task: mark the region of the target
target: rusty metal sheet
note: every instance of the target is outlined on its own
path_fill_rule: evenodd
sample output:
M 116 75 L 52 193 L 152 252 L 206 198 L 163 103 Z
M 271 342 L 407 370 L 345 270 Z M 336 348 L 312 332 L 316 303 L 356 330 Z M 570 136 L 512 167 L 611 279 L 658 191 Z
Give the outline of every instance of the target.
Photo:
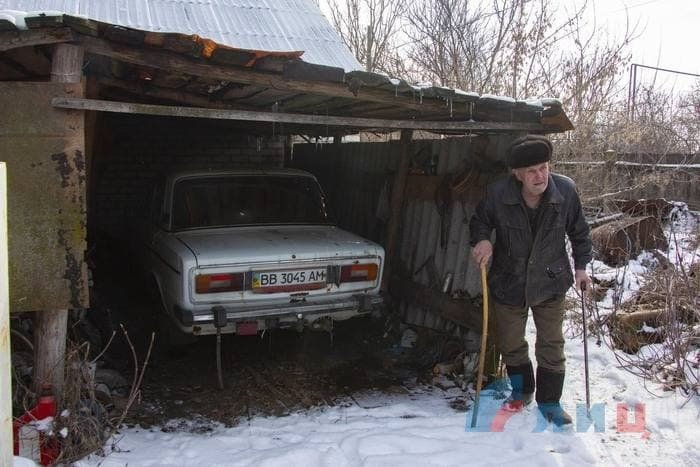
M 667 248 L 667 243 L 659 220 L 651 215 L 646 217 L 639 217 L 627 218 L 611 222 L 595 228 L 591 232 L 592 240 L 596 257 L 612 266 L 624 264 L 630 259 L 636 258 L 639 253 L 644 250 L 661 249 Z
M 84 88 L 79 84 L 43 83 L 0 83 L 0 158 L 7 163 L 8 179 L 8 206 L 10 305 L 11 312 L 82 308 L 88 306 L 87 269 L 84 256 L 86 248 L 86 165 L 84 145 L 84 117 L 82 112 L 54 109 L 51 105 L 52 97 L 82 97 Z
M 480 271 L 470 258 L 468 222 L 484 192 L 486 183 L 498 175 L 492 167 L 503 167 L 502 157 L 513 138 L 509 135 L 475 138 L 452 138 L 412 141 L 414 168 L 437 165 L 425 168 L 436 171 L 435 175 L 413 174 L 408 177 L 402 216 L 400 258 L 395 268 L 411 272 L 410 279 L 426 287 L 434 281 L 441 284 L 449 273 L 453 278 L 451 294 L 461 298 L 474 297 L 481 293 Z M 385 182 L 389 182 L 399 160 L 399 145 L 392 141 L 367 143 L 345 143 L 338 145 L 295 145 L 292 165 L 316 173 L 329 196 L 331 204 L 342 227 L 379 242 L 384 242 L 385 224 L 379 220 L 378 210 Z M 448 332 L 454 329 L 454 321 L 405 299 L 404 318 L 407 323 Z M 435 199 L 435 191 L 448 175 L 452 178 L 449 208 L 439 212 Z M 464 167 L 476 167 L 472 176 Z M 417 163 L 425 159 L 429 164 Z
M 630 216 L 642 217 L 643 216 L 652 216 L 658 219 L 667 219 L 673 207 L 671 203 L 662 198 L 657 198 L 653 199 L 621 200 L 614 200 L 622 212 Z

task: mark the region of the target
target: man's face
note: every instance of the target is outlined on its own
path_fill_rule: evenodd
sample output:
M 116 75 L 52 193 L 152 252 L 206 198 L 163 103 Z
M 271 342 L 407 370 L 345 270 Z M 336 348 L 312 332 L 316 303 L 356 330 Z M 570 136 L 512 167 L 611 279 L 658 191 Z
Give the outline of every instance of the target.
M 514 176 L 523 184 L 523 194 L 533 196 L 539 196 L 543 194 L 547 188 L 548 184 L 549 170 L 549 162 L 545 162 L 534 165 L 528 167 L 513 169 Z

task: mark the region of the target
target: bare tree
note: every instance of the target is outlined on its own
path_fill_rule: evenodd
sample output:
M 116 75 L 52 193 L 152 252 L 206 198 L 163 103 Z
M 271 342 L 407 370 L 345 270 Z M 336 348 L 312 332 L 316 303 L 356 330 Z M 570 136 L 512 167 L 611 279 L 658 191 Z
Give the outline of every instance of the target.
M 615 113 L 621 108 L 624 93 L 623 74 L 630 59 L 629 46 L 636 36 L 636 26 L 631 26 L 628 22 L 620 37 L 611 39 L 606 32 L 595 25 L 589 26 L 582 23 L 582 11 L 578 11 L 568 21 L 563 29 L 564 36 L 570 38 L 569 47 L 559 49 L 558 55 L 547 63 L 543 62 L 545 68 L 545 82 L 541 92 L 561 96 L 563 103 L 577 130 L 572 136 L 572 146 L 576 152 L 593 153 L 607 149 L 602 142 L 599 132 L 610 122 L 616 120 L 620 115 Z
M 485 43 L 489 38 L 489 32 L 483 28 L 485 13 L 481 7 L 468 0 L 435 0 L 431 1 L 420 1 L 414 4 L 407 19 L 409 26 L 406 33 L 410 39 L 408 56 L 422 75 L 423 80 L 446 86 L 472 90 L 481 90 L 487 68 L 493 69 L 495 65 L 487 63 L 488 59 L 484 53 Z
M 624 98 L 623 73 L 630 57 L 628 50 L 637 33 L 637 26 L 629 24 L 614 37 L 596 24 L 590 24 L 586 21 L 595 5 L 591 2 L 578 3 L 574 10 L 564 10 L 562 4 L 549 0 L 415 0 L 412 4 L 395 0 L 329 0 L 333 22 L 346 43 L 369 71 L 381 71 L 392 75 L 485 94 L 505 94 L 520 99 L 544 97 L 560 97 L 577 131 L 566 136 L 568 153 L 592 153 L 608 149 L 605 140 L 611 129 L 620 127 L 622 120 L 618 111 Z
M 408 7 L 408 3 L 401 0 L 328 0 L 332 23 L 339 33 L 343 41 L 354 54 L 358 61 L 365 66 L 365 71 L 394 74 L 401 61 L 396 59 L 397 39 L 401 26 L 401 22 L 404 17 Z
M 599 125 L 597 139 L 601 140 L 610 148 L 622 153 L 644 153 L 656 155 L 656 162 L 664 162 L 664 155 L 671 153 L 683 153 L 689 157 L 700 150 L 700 88 L 696 87 L 690 91 L 679 93 L 658 87 L 653 83 L 639 86 L 637 92 L 634 117 L 625 112 L 618 112 L 615 118 L 603 125 Z

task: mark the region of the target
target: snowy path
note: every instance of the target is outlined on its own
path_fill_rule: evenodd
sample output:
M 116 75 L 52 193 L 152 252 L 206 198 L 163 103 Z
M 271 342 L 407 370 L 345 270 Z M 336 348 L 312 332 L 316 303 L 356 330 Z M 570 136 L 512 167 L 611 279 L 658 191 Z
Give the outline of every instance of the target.
M 680 410 L 681 400 L 671 393 L 661 399 L 650 395 L 636 378 L 617 368 L 610 350 L 590 342 L 589 347 L 590 356 L 592 405 L 605 403 L 605 432 L 596 433 L 591 425 L 586 432 L 553 432 L 551 426 L 543 430 L 534 409 L 509 419 L 502 433 L 468 431 L 465 427 L 471 419 L 471 412 L 457 412 L 449 406 L 450 393 L 436 388 L 421 388 L 404 395 L 359 394 L 354 396 L 357 403 L 282 417 L 254 418 L 247 424 L 232 428 L 216 427 L 208 433 L 168 432 L 132 428 L 124 430 L 116 450 L 104 458 L 96 457 L 80 462 L 78 466 L 209 466 L 266 465 L 303 466 L 465 465 L 669 465 L 700 465 L 700 451 L 696 444 L 700 437 L 700 404 L 697 398 Z M 574 415 L 576 403 L 585 403 L 585 388 L 583 374 L 583 347 L 579 338 L 567 341 L 568 372 L 563 404 Z M 646 434 L 629 419 L 632 432 L 617 432 L 617 403 L 644 404 Z M 484 397 L 480 411 L 479 428 L 487 430 L 490 425 L 489 399 Z M 530 335 L 534 331 L 531 319 L 528 326 Z
M 648 386 L 655 396 L 645 389 L 642 380 L 622 370 L 610 348 L 589 341 L 592 423 L 585 416 L 585 394 L 583 346 L 580 336 L 566 339 L 567 373 L 562 404 L 574 417 L 574 428 L 566 432 L 558 432 L 544 426 L 532 408 L 507 420 L 501 432 L 488 431 L 501 419 L 494 418 L 501 401 L 482 396 L 477 432 L 466 428 L 472 412 L 455 411 L 449 403 L 465 396 L 456 388 L 445 391 L 436 387 L 420 387 L 396 393 L 356 393 L 337 406 L 278 417 L 256 417 L 244 424 L 231 428 L 200 423 L 196 413 L 186 420 L 174 421 L 173 426 L 191 428 L 180 432 L 132 428 L 123 430 L 117 438 L 116 448 L 105 457 L 94 456 L 79 462 L 77 466 L 236 466 L 240 465 L 281 466 L 422 466 L 491 465 L 548 466 L 553 465 L 700 466 L 700 397 L 687 402 L 676 392 L 662 392 L 658 386 Z M 668 256 L 674 262 L 683 256 L 686 266 L 700 261 L 700 248 L 683 237 L 678 243 L 691 245 L 689 250 L 679 255 L 673 242 Z M 625 289 L 630 296 L 639 286 L 638 276 L 645 268 L 635 260 L 628 269 Z M 683 232 L 697 232 L 697 221 L 687 216 Z M 528 325 L 530 348 L 534 352 L 534 326 L 531 318 Z M 608 271 L 614 278 L 620 271 Z M 637 416 L 626 414 L 625 407 Z M 584 411 L 577 413 L 577 405 Z

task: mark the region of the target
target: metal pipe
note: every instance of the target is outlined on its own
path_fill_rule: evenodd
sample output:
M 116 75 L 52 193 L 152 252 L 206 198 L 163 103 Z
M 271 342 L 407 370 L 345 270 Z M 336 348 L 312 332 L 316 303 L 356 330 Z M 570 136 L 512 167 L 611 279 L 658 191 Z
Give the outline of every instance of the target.
M 587 319 L 585 307 L 585 292 L 587 287 L 585 281 L 581 285 L 581 300 L 582 310 L 583 332 L 584 358 L 585 379 L 586 401 L 586 405 L 587 413 L 590 417 L 590 395 L 589 372 L 588 357 L 587 334 Z

